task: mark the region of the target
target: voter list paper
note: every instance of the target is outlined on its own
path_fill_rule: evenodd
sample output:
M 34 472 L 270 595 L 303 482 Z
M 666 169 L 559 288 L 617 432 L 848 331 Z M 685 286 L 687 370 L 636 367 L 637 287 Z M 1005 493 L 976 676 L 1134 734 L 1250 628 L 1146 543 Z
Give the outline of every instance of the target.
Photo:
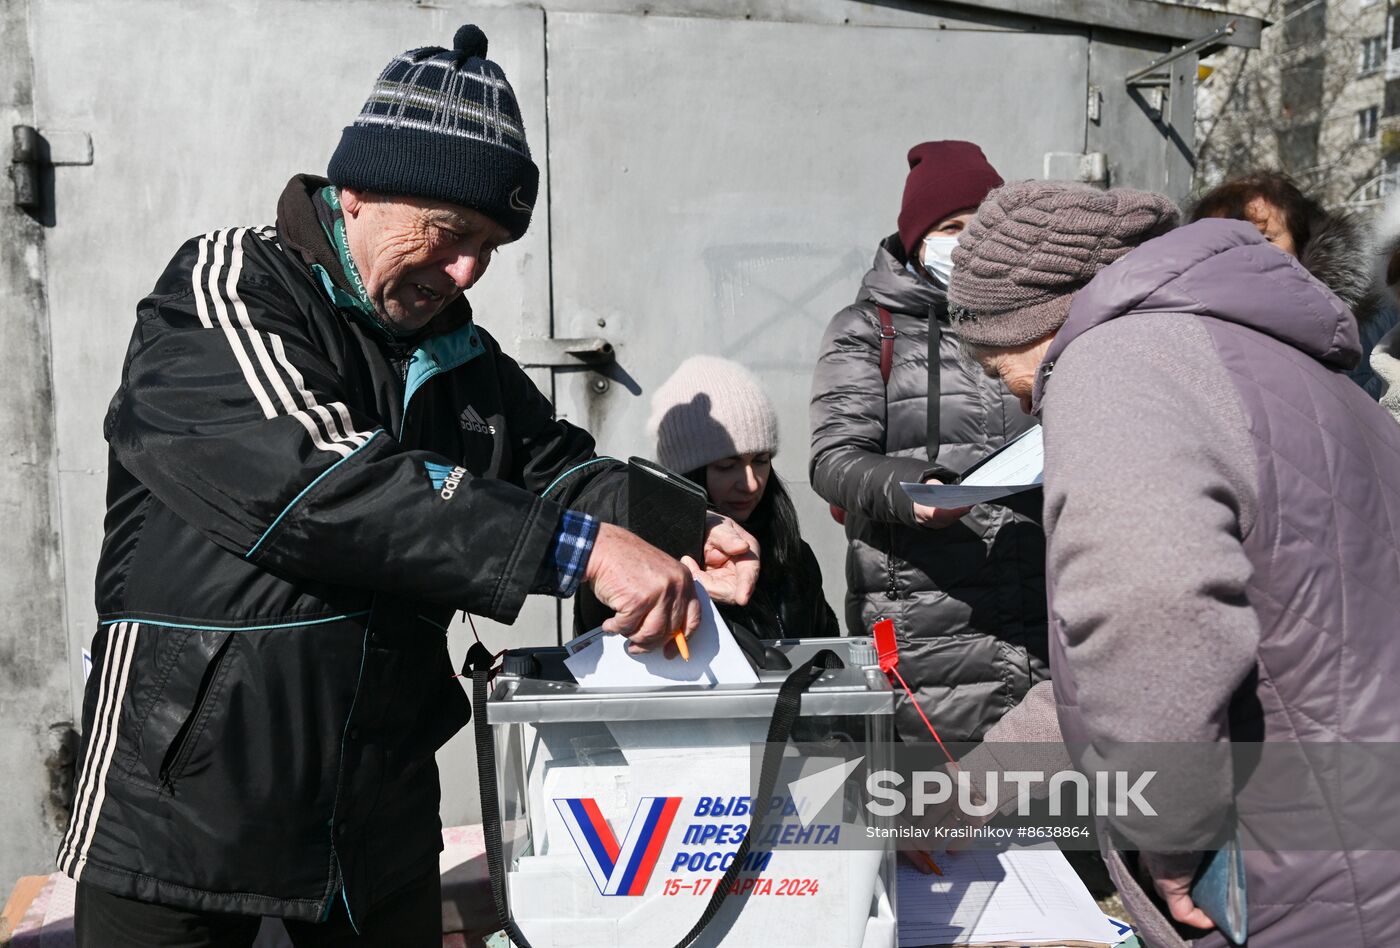
M 694 587 L 701 606 L 701 624 L 687 639 L 690 655 L 689 662 L 678 656 L 668 657 L 661 648 L 635 655 L 628 652 L 626 638 L 596 629 L 566 644 L 569 655 L 563 661 L 581 687 L 598 688 L 757 684 L 757 675 L 703 587 L 697 581 Z
M 955 484 L 939 485 L 904 482 L 900 485 L 914 501 L 922 505 L 941 508 L 963 507 L 990 501 L 1037 488 L 1043 484 L 1044 464 L 1042 428 L 1037 425 L 1008 443 L 978 464 Z
M 943 875 L 924 875 L 902 862 L 897 875 L 898 936 L 900 948 L 928 948 L 934 946 L 1090 946 L 1108 948 L 1125 938 L 1122 928 L 1105 917 L 1062 853 L 1051 844 L 997 852 L 977 850 L 935 855 Z

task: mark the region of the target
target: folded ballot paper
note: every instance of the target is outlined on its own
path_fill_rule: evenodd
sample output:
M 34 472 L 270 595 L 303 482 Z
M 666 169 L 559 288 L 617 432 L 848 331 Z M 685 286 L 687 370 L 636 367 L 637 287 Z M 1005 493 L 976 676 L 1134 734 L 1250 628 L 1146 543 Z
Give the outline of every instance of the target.
M 600 627 L 566 644 L 569 654 L 564 663 L 580 686 L 587 688 L 637 688 L 688 685 L 756 685 L 758 678 L 750 663 L 702 586 L 696 581 L 695 590 L 701 605 L 701 624 L 688 638 L 689 662 L 678 656 L 668 658 L 661 648 L 634 656 L 627 651 L 627 640 L 619 635 L 605 633 Z
M 1043 484 L 1044 462 L 1042 428 L 1037 425 L 1011 441 L 968 470 L 953 484 L 925 484 L 905 482 L 900 485 L 916 503 L 937 508 L 963 507 L 995 500 L 1039 487 Z

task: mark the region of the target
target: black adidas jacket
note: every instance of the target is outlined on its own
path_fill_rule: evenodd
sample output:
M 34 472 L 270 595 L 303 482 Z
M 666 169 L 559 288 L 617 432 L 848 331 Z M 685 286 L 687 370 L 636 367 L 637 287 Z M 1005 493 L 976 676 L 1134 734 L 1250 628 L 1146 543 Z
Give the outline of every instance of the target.
M 111 448 L 105 538 L 97 575 L 99 625 L 83 710 L 85 745 L 73 821 L 59 852 L 59 867 L 72 877 L 139 899 L 187 908 L 317 919 L 343 898 L 353 919 L 436 862 L 441 847 L 435 750 L 468 720 L 469 706 L 449 660 L 444 629 L 458 608 L 510 622 L 530 591 L 548 587 L 546 561 L 565 506 L 613 517 L 624 480 L 619 465 L 594 459 L 592 438 L 552 415 L 552 406 L 460 302 L 441 313 L 413 351 L 398 351 L 371 326 L 333 305 L 323 276 L 349 291 L 337 259 L 316 218 L 310 196 L 324 180 L 294 177 L 279 203 L 277 228 L 220 230 L 186 242 L 138 310 L 136 327 L 104 429 Z

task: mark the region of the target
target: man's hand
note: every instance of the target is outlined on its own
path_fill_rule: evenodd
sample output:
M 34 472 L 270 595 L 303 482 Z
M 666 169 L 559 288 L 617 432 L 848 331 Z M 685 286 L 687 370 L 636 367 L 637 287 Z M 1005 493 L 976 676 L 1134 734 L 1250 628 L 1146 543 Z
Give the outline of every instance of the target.
M 1167 856 L 1144 852 L 1139 857 L 1143 869 L 1151 879 L 1155 888 L 1165 903 L 1173 919 L 1181 923 L 1202 929 L 1213 929 L 1216 925 L 1201 909 L 1195 906 L 1190 896 L 1190 887 L 1199 858 L 1195 853 L 1184 859 L 1178 856 Z
M 705 560 L 703 569 L 689 556 L 681 560 L 715 602 L 739 605 L 747 604 L 752 595 L 759 573 L 759 545 L 756 539 L 729 517 L 708 511 L 703 555 Z
M 973 509 L 973 506 L 948 508 L 937 508 L 914 503 L 913 510 L 916 521 L 921 526 L 931 529 L 942 529 L 956 522 Z M 944 482 L 937 478 L 930 478 L 924 482 L 928 484 L 940 485 Z
M 700 624 L 700 610 L 690 576 L 683 565 L 626 530 L 611 524 L 600 525 L 588 562 L 585 575 L 599 601 L 617 613 L 602 624 L 605 631 L 622 635 L 630 640 L 629 651 L 634 653 L 651 650 L 671 641 L 676 631 L 684 631 L 687 636 Z

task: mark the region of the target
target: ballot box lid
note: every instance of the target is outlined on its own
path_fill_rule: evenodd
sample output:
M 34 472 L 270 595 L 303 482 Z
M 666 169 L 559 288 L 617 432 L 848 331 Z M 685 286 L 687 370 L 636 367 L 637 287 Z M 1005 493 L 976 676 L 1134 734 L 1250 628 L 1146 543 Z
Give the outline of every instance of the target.
M 726 718 L 767 718 L 772 715 L 779 689 L 789 673 L 787 669 L 760 670 L 758 684 L 730 686 L 678 685 L 647 688 L 585 689 L 576 684 L 561 663 L 562 649 L 531 650 L 537 666 L 527 675 L 499 674 L 489 696 L 489 717 L 491 724 L 550 723 L 581 721 L 649 721 Z M 879 668 L 855 663 L 851 654 L 862 660 L 870 651 L 867 639 L 782 639 L 768 643 L 786 656 L 794 668 L 825 647 L 840 655 L 845 667 L 828 670 L 801 696 L 801 716 L 892 715 L 894 707 L 894 693 Z

